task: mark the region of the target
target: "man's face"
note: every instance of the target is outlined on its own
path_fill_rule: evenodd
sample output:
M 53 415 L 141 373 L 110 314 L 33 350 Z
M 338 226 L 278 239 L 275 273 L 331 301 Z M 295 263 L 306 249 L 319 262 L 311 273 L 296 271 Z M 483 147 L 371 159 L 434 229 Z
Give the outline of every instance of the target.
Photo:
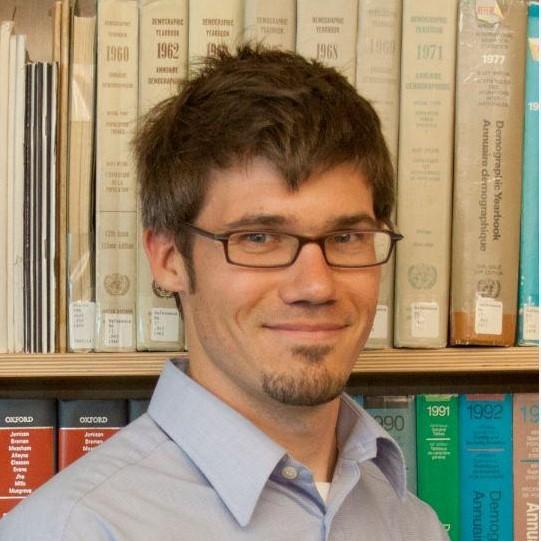
M 379 268 L 351 269 L 332 268 L 328 266 L 318 245 L 310 243 L 303 247 L 296 261 L 290 267 L 274 269 L 245 268 L 226 263 L 222 243 L 194 235 L 193 261 L 197 285 L 195 291 L 181 294 L 190 349 L 190 362 L 195 379 L 226 401 L 236 402 L 244 397 L 262 401 L 276 400 L 286 404 L 307 406 L 324 403 L 336 397 L 342 390 L 371 329 L 378 295 Z M 376 226 L 371 191 L 362 175 L 350 166 L 344 165 L 311 177 L 295 192 L 290 192 L 284 181 L 267 161 L 256 160 L 249 166 L 213 172 L 203 208 L 195 222 L 198 227 L 217 233 L 239 230 L 270 230 L 317 237 L 340 229 Z

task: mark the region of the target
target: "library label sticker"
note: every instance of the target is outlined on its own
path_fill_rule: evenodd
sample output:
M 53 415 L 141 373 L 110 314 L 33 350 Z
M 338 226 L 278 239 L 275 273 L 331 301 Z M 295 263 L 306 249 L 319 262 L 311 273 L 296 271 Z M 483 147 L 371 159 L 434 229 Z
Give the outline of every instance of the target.
M 126 314 L 104 313 L 104 330 L 103 328 L 104 343 L 105 347 L 124 348 L 133 348 L 133 315 L 129 313 Z
M 411 304 L 411 335 L 415 338 L 439 338 L 439 304 L 434 302 L 419 302 Z
M 387 339 L 388 319 L 388 305 L 379 305 L 378 303 L 375 316 L 369 339 Z
M 151 311 L 151 341 L 166 342 L 178 342 L 179 336 L 180 319 L 178 310 L 173 308 L 153 308 Z
M 475 333 L 477 334 L 502 335 L 503 319 L 503 303 L 487 297 L 481 297 L 477 299 L 475 310 Z
M 523 313 L 523 340 L 539 340 L 539 307 L 535 306 L 524 306 Z
M 95 327 L 95 320 L 96 308 L 94 302 L 88 302 L 76 301 L 70 303 L 69 312 L 70 350 L 89 350 L 94 349 Z

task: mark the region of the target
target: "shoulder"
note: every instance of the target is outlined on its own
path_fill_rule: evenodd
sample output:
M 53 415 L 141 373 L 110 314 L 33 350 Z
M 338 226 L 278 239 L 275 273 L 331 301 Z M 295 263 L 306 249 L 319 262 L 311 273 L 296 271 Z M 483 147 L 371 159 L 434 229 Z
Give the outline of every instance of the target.
M 363 488 L 366 492 L 365 496 L 372 500 L 372 504 L 383 510 L 393 523 L 393 528 L 401 532 L 402 539 L 429 539 L 433 541 L 448 541 L 448 537 L 434 510 L 426 503 L 407 490 L 401 497 L 393 488 L 383 473 L 371 460 L 362 465 Z
M 99 492 L 101 498 L 109 492 L 108 485 L 115 484 L 120 477 L 129 477 L 132 469 L 136 469 L 166 444 L 169 440 L 147 414 L 143 415 L 93 451 L 56 475 L 52 479 L 23 501 L 0 521 L 0 538 L 4 541 L 69 541 L 80 538 L 67 535 L 71 522 Z M 97 541 L 102 539 L 97 530 L 93 535 L 92 539 Z

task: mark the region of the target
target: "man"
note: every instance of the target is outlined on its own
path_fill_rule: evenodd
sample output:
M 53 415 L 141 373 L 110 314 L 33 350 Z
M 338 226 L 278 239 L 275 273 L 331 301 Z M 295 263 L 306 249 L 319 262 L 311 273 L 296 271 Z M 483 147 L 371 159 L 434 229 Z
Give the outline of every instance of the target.
M 136 146 L 146 231 L 144 241 L 156 283 L 179 295 L 190 349 L 189 363 L 167 362 L 146 414 L 54 479 L 0 521 L 1 541 L 150 540 L 305 540 L 435 541 L 448 539 L 432 510 L 406 491 L 404 460 L 395 442 L 342 391 L 370 331 L 376 307 L 380 270 L 400 236 L 391 230 L 389 217 L 393 203 L 393 173 L 377 116 L 367 102 L 337 72 L 293 54 L 241 47 L 235 56 L 221 51 L 175 96 L 154 110 L 137 136 Z

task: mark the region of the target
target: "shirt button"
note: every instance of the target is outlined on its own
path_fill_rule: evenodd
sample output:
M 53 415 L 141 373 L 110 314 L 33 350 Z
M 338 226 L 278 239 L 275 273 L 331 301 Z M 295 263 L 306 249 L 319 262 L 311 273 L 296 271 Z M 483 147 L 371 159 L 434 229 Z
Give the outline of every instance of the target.
M 286 479 L 291 480 L 295 480 L 298 476 L 298 472 L 296 468 L 292 466 L 285 466 L 281 471 L 282 476 Z

